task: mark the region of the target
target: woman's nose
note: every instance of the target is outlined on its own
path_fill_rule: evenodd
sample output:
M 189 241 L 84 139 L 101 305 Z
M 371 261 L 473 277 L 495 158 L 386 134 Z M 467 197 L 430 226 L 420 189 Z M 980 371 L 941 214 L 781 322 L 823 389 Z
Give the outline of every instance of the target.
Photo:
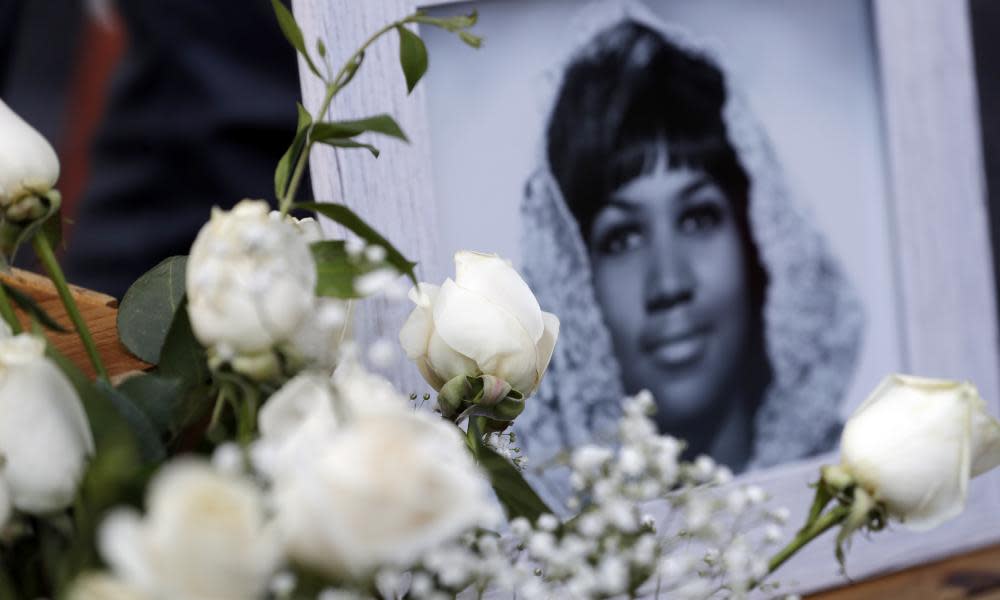
M 647 278 L 645 291 L 646 307 L 647 312 L 669 309 L 692 300 L 695 293 L 696 284 L 695 277 L 685 250 L 674 240 L 666 239 L 649 246 L 647 258 Z

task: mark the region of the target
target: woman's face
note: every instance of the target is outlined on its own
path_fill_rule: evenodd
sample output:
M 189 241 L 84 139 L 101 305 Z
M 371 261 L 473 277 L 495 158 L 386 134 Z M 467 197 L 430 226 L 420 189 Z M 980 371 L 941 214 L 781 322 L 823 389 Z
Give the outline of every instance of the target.
M 662 431 L 694 433 L 723 416 L 737 387 L 744 384 L 742 371 L 748 360 L 753 319 L 743 246 L 729 199 L 704 171 L 685 168 L 667 168 L 665 158 L 660 158 L 658 166 L 618 188 L 593 221 L 589 245 L 596 295 L 611 333 L 626 388 L 630 394 L 646 388 L 655 395 L 658 408 L 656 418 Z

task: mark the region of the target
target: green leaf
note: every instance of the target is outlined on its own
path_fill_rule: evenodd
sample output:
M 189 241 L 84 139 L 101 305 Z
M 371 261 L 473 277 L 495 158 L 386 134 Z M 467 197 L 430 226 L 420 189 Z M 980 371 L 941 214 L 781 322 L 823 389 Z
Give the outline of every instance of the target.
M 417 263 L 409 261 L 386 239 L 346 206 L 334 203 L 299 203 L 294 206 L 299 209 L 311 211 L 322 215 L 342 225 L 357 235 L 369 244 L 382 246 L 386 251 L 386 260 L 402 274 L 408 276 L 413 283 L 417 285 L 414 269 Z
M 324 79 L 313 62 L 306 49 L 303 35 L 292 13 L 282 4 L 280 0 L 271 0 L 272 6 L 283 34 L 290 43 L 305 59 L 309 68 L 318 78 Z
M 45 327 L 53 331 L 60 333 L 69 333 L 69 330 L 65 328 L 42 308 L 28 295 L 20 291 L 14 287 L 4 283 L 2 285 L 10 299 L 35 320 Z
M 311 140 L 320 142 L 332 138 L 350 138 L 366 132 L 378 133 L 405 141 L 409 141 L 397 122 L 389 114 L 382 114 L 371 117 L 357 120 L 330 122 L 317 122 L 313 128 L 311 135 Z
M 372 145 L 358 142 L 348 139 L 340 139 L 332 138 L 330 139 L 316 140 L 323 144 L 335 147 L 352 149 L 361 148 L 369 150 L 375 158 L 378 158 L 380 151 Z
M 180 302 L 165 339 L 161 353 L 158 369 L 159 374 L 168 377 L 181 379 L 187 386 L 196 387 L 210 380 L 210 373 L 207 363 L 207 355 L 205 350 L 195 337 L 190 322 L 187 309 L 187 301 L 185 296 Z
M 131 399 L 114 388 L 107 382 L 99 379 L 96 383 L 97 389 L 106 396 L 128 424 L 138 442 L 138 448 L 141 456 L 145 462 L 154 463 L 164 460 L 166 456 L 166 450 L 160 438 L 159 432 L 147 415 L 135 405 Z
M 161 435 L 165 432 L 175 431 L 176 423 L 175 415 L 185 393 L 183 381 L 177 378 L 170 378 L 148 373 L 142 373 L 128 378 L 117 386 L 117 391 L 130 399 L 133 404 L 143 412 L 152 424 Z
M 354 282 L 357 278 L 378 268 L 384 263 L 372 263 L 361 257 L 353 257 L 348 254 L 343 240 L 324 240 L 310 245 L 317 270 L 317 283 L 316 294 L 320 296 L 349 299 L 362 297 L 355 288 Z
M 312 117 L 301 104 L 297 103 L 298 118 L 296 134 L 291 145 L 279 161 L 274 176 L 276 198 L 280 200 L 286 193 L 293 165 L 296 164 L 305 146 L 309 128 L 312 123 Z
M 429 61 L 426 46 L 419 36 L 401 25 L 396 27 L 400 40 L 400 62 L 406 81 L 408 93 L 412 93 L 414 88 L 427 71 Z
M 482 442 L 480 422 L 482 416 L 469 420 L 469 432 L 470 448 L 474 457 L 487 474 L 493 488 L 509 519 L 524 517 L 535 523 L 541 515 L 554 513 L 527 482 L 517 468 Z
M 117 317 L 119 337 L 128 350 L 141 359 L 152 364 L 157 364 L 168 332 L 185 293 L 186 256 L 175 256 L 166 259 L 135 281 L 126 293 L 120 305 Z
M 323 40 L 318 38 L 317 41 L 317 51 L 321 58 L 325 58 L 327 54 L 327 50 Z

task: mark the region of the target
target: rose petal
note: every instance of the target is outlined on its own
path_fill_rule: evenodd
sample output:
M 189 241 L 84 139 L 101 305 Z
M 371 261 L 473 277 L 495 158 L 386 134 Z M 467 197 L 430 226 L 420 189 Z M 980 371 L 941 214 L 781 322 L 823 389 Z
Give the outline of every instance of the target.
M 456 272 L 455 283 L 461 288 L 480 295 L 503 309 L 519 322 L 533 342 L 537 342 L 543 332 L 544 326 L 539 305 L 533 293 L 510 263 L 496 255 L 463 251 L 455 254 Z
M 505 379 L 520 392 L 526 384 L 532 390 L 537 377 L 537 353 L 534 342 L 518 321 L 506 311 L 477 294 L 460 287 L 449 278 L 443 285 L 434 306 L 434 318 L 436 333 L 448 347 L 476 362 L 482 371 Z M 430 356 L 431 362 L 445 380 L 450 378 L 444 376 L 435 357 Z
M 538 343 L 538 364 L 537 371 L 539 379 L 543 376 L 549 364 L 559 334 L 560 322 L 556 315 L 544 311 L 542 315 L 545 328 L 543 334 Z

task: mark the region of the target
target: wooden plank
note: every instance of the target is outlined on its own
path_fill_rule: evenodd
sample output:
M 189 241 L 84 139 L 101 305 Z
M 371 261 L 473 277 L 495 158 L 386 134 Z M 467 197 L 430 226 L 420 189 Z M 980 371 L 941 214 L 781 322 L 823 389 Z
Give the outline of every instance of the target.
M 83 317 L 89 326 L 100 354 L 110 375 L 114 377 L 128 372 L 147 369 L 151 366 L 130 354 L 119 340 L 116 320 L 118 301 L 110 296 L 71 285 L 71 290 Z M 84 348 L 76 334 L 59 298 L 55 287 L 47 277 L 26 270 L 14 269 L 11 274 L 0 274 L 1 280 L 34 299 L 37 304 L 71 333 L 62 334 L 47 330 L 45 334 L 52 345 L 92 378 L 95 374 Z M 17 310 L 20 321 L 26 329 L 31 327 L 31 318 L 22 311 Z
M 808 596 L 811 600 L 880 600 L 896 598 L 911 600 L 948 600 L 973 597 L 977 600 L 1000 600 L 1000 544 L 941 561 L 902 571 L 887 576 Z

